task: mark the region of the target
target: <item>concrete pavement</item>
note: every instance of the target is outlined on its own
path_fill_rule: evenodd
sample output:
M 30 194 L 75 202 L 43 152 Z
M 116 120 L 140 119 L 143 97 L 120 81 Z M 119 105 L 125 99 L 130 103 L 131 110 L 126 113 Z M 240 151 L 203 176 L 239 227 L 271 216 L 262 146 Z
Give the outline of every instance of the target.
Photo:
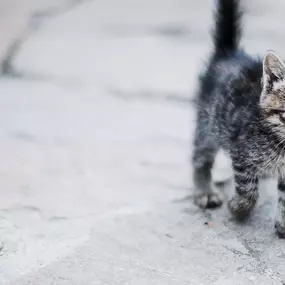
M 252 219 L 242 225 L 234 222 L 225 207 L 215 211 L 201 211 L 194 206 L 191 199 L 191 166 L 189 162 L 192 134 L 195 122 L 195 109 L 191 101 L 194 97 L 197 73 L 210 50 L 209 29 L 212 19 L 210 1 L 162 0 L 133 2 L 128 0 L 106 1 L 85 1 L 70 10 L 55 17 L 43 19 L 41 27 L 31 35 L 14 60 L 13 66 L 22 76 L 18 78 L 2 78 L 0 84 L 2 95 L 0 99 L 1 128 L 0 167 L 1 182 L 0 195 L 0 236 L 3 243 L 0 259 L 0 284 L 24 285 L 29 284 L 200 284 L 265 284 L 281 285 L 285 283 L 284 242 L 274 235 L 273 222 L 276 198 L 275 181 L 268 181 L 261 185 L 261 198 Z M 245 38 L 244 42 L 250 52 L 262 52 L 269 48 L 282 52 L 284 46 L 280 24 L 283 20 L 282 10 L 285 6 L 281 0 L 269 7 L 266 0 L 249 2 L 247 9 Z M 215 181 L 230 178 L 229 162 L 221 155 L 218 159 L 214 173 Z M 228 197 L 233 189 L 229 181 L 221 190 Z

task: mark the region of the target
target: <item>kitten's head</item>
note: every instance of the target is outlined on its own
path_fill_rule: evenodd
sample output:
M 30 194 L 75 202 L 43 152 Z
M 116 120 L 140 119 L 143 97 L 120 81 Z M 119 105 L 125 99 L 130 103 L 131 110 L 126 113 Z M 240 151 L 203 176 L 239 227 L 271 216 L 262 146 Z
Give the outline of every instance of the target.
M 278 55 L 271 51 L 268 51 L 265 56 L 263 62 L 263 77 L 262 82 L 263 86 L 260 101 L 260 105 L 266 117 L 266 120 L 269 122 L 280 131 L 285 134 L 285 63 Z

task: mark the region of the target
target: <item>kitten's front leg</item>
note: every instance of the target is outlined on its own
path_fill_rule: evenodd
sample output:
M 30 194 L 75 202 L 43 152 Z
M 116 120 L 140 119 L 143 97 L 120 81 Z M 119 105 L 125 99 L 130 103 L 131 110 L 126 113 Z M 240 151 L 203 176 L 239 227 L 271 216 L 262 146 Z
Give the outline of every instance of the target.
M 234 161 L 233 164 L 235 180 L 236 187 L 234 196 L 229 202 L 229 208 L 234 216 L 239 219 L 242 218 L 246 218 L 250 213 L 254 207 L 257 201 L 258 197 L 258 179 L 254 172 L 249 168 L 245 167 L 240 163 Z
M 277 213 L 275 223 L 275 228 L 277 233 L 280 237 L 285 238 L 285 178 L 279 178 L 278 181 L 278 200 Z

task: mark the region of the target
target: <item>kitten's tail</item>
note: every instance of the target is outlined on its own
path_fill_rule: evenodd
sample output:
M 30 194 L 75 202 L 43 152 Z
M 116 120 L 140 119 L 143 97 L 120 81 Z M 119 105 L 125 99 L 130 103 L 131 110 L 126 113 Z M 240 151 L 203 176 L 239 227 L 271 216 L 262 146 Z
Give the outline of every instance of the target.
M 218 4 L 215 16 L 216 21 L 216 25 L 213 38 L 214 42 L 215 54 L 216 57 L 224 57 L 237 50 L 238 49 L 241 35 L 241 25 L 240 21 L 241 19 L 240 0 L 218 0 Z

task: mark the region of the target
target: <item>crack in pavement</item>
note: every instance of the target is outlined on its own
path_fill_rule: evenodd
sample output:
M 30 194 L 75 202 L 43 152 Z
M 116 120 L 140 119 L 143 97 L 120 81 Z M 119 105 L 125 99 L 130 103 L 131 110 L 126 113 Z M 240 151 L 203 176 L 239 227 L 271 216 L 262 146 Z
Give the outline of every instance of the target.
M 31 20 L 33 25 L 34 24 L 36 28 L 40 23 L 42 19 L 47 18 L 57 17 L 58 16 L 68 12 L 72 10 L 82 4 L 93 1 L 94 0 L 68 0 L 66 4 L 61 6 L 50 7 L 46 9 L 35 12 Z
M 162 92 L 158 91 L 146 90 L 129 91 L 112 88 L 107 88 L 107 92 L 113 96 L 121 99 L 128 100 L 144 99 L 149 100 L 159 100 L 163 99 L 164 100 L 179 103 L 183 103 L 181 104 L 188 103 L 193 104 L 196 100 L 187 95 L 189 94 L 185 94 L 170 92 Z
M 32 33 L 41 27 L 44 21 L 48 18 L 53 18 L 68 12 L 72 10 L 78 6 L 82 4 L 94 0 L 68 0 L 63 5 L 59 5 L 54 7 L 50 7 L 42 10 L 37 11 L 32 14 L 24 31 L 19 37 L 12 41 L 5 54 L 2 61 L 1 66 L 1 73 L 4 75 L 8 75 L 11 77 L 23 77 L 24 75 L 16 71 L 13 66 L 13 62 L 20 50 Z

